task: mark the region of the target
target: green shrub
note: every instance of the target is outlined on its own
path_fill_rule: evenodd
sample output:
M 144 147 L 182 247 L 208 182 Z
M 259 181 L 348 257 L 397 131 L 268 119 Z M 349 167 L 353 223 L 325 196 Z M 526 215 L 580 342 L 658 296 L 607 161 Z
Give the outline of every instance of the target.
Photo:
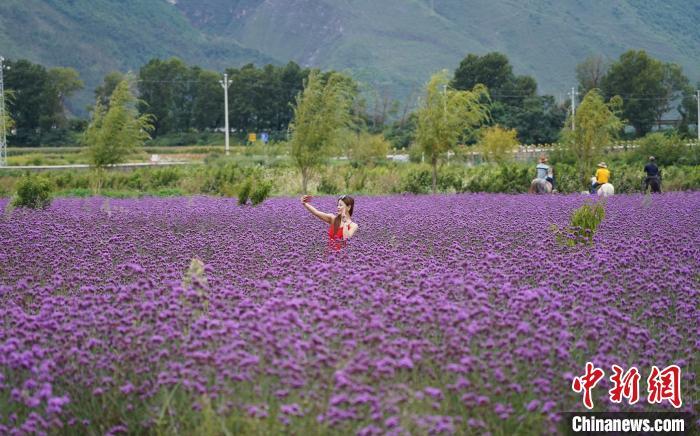
M 238 193 L 238 204 L 243 205 L 247 204 L 248 200 L 249 200 L 252 189 L 252 181 L 249 177 L 239 188 Z
M 605 216 L 604 203 L 600 202 L 593 204 L 585 204 L 573 211 L 568 228 L 560 229 L 556 224 L 552 224 L 552 229 L 556 234 L 557 241 L 563 245 L 574 246 L 578 244 L 592 244 L 594 235 L 599 225 Z
M 460 167 L 452 166 L 446 166 L 438 174 L 437 182 L 438 190 L 445 192 L 450 192 L 454 190 L 456 192 L 463 192 L 463 171 Z
M 177 183 L 181 177 L 180 171 L 176 168 L 167 167 L 160 169 L 155 169 L 151 170 L 150 174 L 149 183 L 151 189 L 166 188 L 171 187 Z
M 70 190 L 60 192 L 61 197 L 62 196 L 73 197 L 90 197 L 92 194 L 91 190 L 86 188 L 75 188 L 71 189 L 68 189 Z
M 42 176 L 34 176 L 28 174 L 19 181 L 16 188 L 17 190 L 16 195 L 12 202 L 12 206 L 17 207 L 25 207 L 34 209 L 47 207 L 51 201 L 52 186 L 49 180 Z
M 424 168 L 413 171 L 410 171 L 405 177 L 402 183 L 402 191 L 410 192 L 415 194 L 426 193 L 430 192 L 432 188 L 432 175 L 431 170 Z
M 321 180 L 317 188 L 317 191 L 322 194 L 333 195 L 337 194 L 340 190 L 338 186 L 328 177 L 324 176 Z
M 267 181 L 257 181 L 255 187 L 250 195 L 250 199 L 253 205 L 257 205 L 261 203 L 266 199 L 267 199 L 272 189 L 271 183 Z
M 155 195 L 159 197 L 164 197 L 183 196 L 184 194 L 182 190 L 178 188 L 162 188 L 155 192 Z
M 632 155 L 638 162 L 646 162 L 649 156 L 655 156 L 657 165 L 662 166 L 680 164 L 688 164 L 693 165 L 700 164 L 696 159 L 700 156 L 696 147 L 688 147 L 683 139 L 676 134 L 667 135 L 660 132 L 653 132 L 639 140 L 639 146 Z

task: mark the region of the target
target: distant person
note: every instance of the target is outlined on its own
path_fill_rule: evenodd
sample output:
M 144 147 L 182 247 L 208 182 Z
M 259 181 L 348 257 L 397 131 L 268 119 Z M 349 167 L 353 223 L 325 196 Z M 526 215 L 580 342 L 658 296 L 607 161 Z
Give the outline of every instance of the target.
M 550 183 L 553 190 L 554 186 L 553 168 L 548 164 L 548 158 L 543 155 L 539 157 L 539 162 L 536 167 L 537 174 L 535 178 L 543 180 Z
M 644 168 L 644 172 L 647 174 L 644 180 L 644 192 L 646 193 L 649 187 L 651 186 L 651 191 L 654 193 L 660 193 L 661 191 L 660 184 L 661 186 L 661 178 L 659 169 L 655 162 L 655 156 L 650 156 L 647 163 Z
M 309 195 L 305 195 L 300 199 L 304 207 L 321 220 L 329 224 L 329 244 L 332 249 L 337 250 L 347 245 L 347 241 L 354 235 L 358 228 L 358 224 L 352 221 L 352 217 L 354 206 L 354 200 L 351 196 L 344 195 L 338 198 L 337 205 L 337 213 L 334 215 L 326 213 L 320 212 L 310 204 L 312 197 Z
M 595 181 L 592 183 L 590 191 L 591 194 L 595 193 L 598 188 L 604 184 L 609 183 L 610 173 L 605 162 L 600 162 L 596 171 L 595 176 Z

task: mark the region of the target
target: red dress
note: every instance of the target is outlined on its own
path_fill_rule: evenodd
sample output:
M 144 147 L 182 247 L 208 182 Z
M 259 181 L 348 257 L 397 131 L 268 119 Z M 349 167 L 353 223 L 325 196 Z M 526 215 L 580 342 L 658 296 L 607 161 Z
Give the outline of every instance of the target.
M 335 234 L 333 232 L 333 225 L 331 225 L 328 232 L 329 236 L 329 244 L 331 248 L 335 250 L 339 250 L 343 247 L 346 246 L 347 242 L 343 237 L 343 226 L 338 227 Z M 350 224 L 347 225 L 348 230 L 350 230 Z

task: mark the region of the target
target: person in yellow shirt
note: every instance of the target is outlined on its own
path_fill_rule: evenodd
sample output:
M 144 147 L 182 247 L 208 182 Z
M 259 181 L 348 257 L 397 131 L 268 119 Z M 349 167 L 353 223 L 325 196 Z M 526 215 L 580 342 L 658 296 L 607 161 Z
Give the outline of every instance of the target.
M 595 183 L 592 184 L 591 189 L 591 194 L 595 193 L 598 187 L 602 186 L 604 184 L 609 182 L 610 172 L 607 168 L 606 162 L 601 162 L 598 164 L 598 168 L 595 174 Z

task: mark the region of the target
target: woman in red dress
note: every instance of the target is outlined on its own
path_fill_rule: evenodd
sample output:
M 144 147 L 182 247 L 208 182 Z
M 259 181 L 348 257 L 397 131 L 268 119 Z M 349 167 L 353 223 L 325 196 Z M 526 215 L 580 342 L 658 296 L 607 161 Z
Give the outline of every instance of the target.
M 312 196 L 305 195 L 300 199 L 304 207 L 317 217 L 330 225 L 329 232 L 329 243 L 332 249 L 338 250 L 346 244 L 348 239 L 352 237 L 359 226 L 351 219 L 354 207 L 354 200 L 351 196 L 344 195 L 339 198 L 337 202 L 337 214 L 335 215 L 320 212 L 310 204 Z

